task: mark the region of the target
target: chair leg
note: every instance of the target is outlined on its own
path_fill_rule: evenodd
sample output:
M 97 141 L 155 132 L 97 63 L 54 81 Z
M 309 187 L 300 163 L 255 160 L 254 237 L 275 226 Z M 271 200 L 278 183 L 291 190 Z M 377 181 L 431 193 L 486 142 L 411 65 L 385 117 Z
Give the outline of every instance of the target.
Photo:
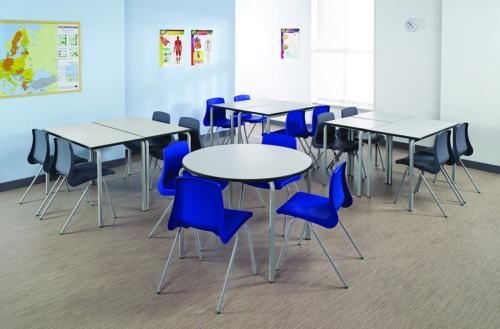
M 70 192 L 69 187 L 66 179 L 65 183 L 68 194 Z
M 217 311 L 217 314 L 220 314 L 223 301 L 227 287 L 227 285 L 229 278 L 231 270 L 234 260 L 237 247 L 238 241 L 239 238 L 237 233 L 235 233 L 235 242 L 233 250 L 228 268 L 227 274 L 225 280 L 219 304 Z
M 89 184 L 86 189 L 81 196 L 75 207 L 69 217 L 65 224 L 60 232 L 60 235 L 64 235 L 63 234 L 66 228 L 73 216 L 81 202 L 85 194 L 89 188 L 90 186 L 90 184 Z
M 154 176 L 157 165 L 158 159 L 157 160 L 156 158 L 155 163 L 152 174 L 151 173 L 151 178 L 149 190 L 153 189 L 152 188 L 153 180 L 154 180 Z
M 289 237 L 290 236 L 292 227 L 296 219 L 297 218 L 293 217 L 290 223 L 288 233 L 287 233 L 283 247 L 275 270 L 278 271 L 279 271 L 282 261 L 287 244 Z
M 402 187 L 405 179 L 406 177 L 406 175 L 409 169 L 409 166 L 407 166 L 404 173 L 399 187 L 398 190 L 394 203 L 395 204 L 396 204 Z
M 33 185 L 36 180 L 40 174 L 43 169 L 43 166 L 41 166 L 39 170 L 33 180 L 23 196 L 19 202 L 19 204 L 22 204 L 23 201 Z
M 478 193 L 480 194 L 481 192 L 477 186 L 469 173 L 467 169 L 463 163 L 461 159 L 457 159 L 460 161 L 458 161 L 464 169 L 471 181 L 475 187 Z
M 329 255 L 321 241 L 315 231 L 313 227 L 312 223 L 309 222 L 309 225 L 313 233 L 324 252 L 339 277 L 343 284 L 346 290 L 348 287 L 346 283 L 335 265 L 333 261 Z
M 240 195 L 239 206 L 238 210 L 241 210 L 242 205 L 242 201 L 244 189 L 244 185 L 246 184 L 242 183 L 242 185 Z
M 252 264 L 253 274 L 256 275 L 257 275 L 257 273 L 255 261 L 253 247 L 250 231 L 247 225 L 245 223 L 243 226 L 247 232 L 247 237 L 248 235 L 250 253 Z
M 102 179 L 106 192 L 107 197 L 110 207 L 112 213 L 114 218 L 116 219 L 117 217 L 115 213 L 114 208 L 111 201 L 109 194 L 109 189 L 108 191 L 107 185 L 104 179 Z
M 246 129 L 246 125 L 244 123 L 243 125 L 244 133 L 246 139 L 247 145 L 248 143 L 248 137 Z
M 169 205 L 166 210 L 161 217 L 151 232 L 148 237 L 151 238 L 153 234 L 164 218 L 172 206 L 174 201 L 174 199 L 172 199 L 171 203 Z
M 90 202 L 88 198 L 87 194 L 85 194 L 85 198 L 87 203 L 89 203 Z M 84 186 L 85 184 L 82 184 L 80 185 L 82 189 L 82 191 L 83 193 L 85 189 Z
M 418 179 L 414 190 L 413 193 L 415 193 L 419 192 L 420 186 L 422 180 L 420 176 L 419 177 Z
M 381 152 L 380 146 L 378 142 L 377 144 L 377 148 L 380 156 L 380 160 L 383 168 L 384 171 L 385 169 L 385 168 L 382 155 Z
M 374 151 L 375 155 L 374 153 L 375 157 L 375 166 L 378 166 L 378 153 L 377 151 L 378 147 L 378 143 L 376 143 L 374 144 L 375 148 L 375 153 Z
M 440 204 L 438 200 L 434 194 L 432 190 L 423 176 L 421 171 L 419 171 L 420 175 L 422 178 L 422 179 L 428 188 L 436 202 L 440 208 L 446 219 L 448 217 L 444 210 Z
M 167 271 L 169 264 L 171 260 L 172 256 L 174 250 L 178 239 L 182 228 L 181 226 L 178 230 L 168 258 L 167 263 L 165 268 L 159 285 L 157 290 L 157 294 L 160 294 L 161 288 Z
M 465 204 L 466 204 L 466 202 L 463 196 L 459 190 L 455 182 L 454 182 L 444 166 L 444 165 L 441 167 L 443 172 L 450 186 L 454 192 L 462 206 Z
M 47 211 L 54 199 L 57 194 L 64 183 L 64 182 L 66 179 L 66 177 L 64 177 L 62 181 L 58 187 L 55 192 L 45 209 L 39 218 L 41 221 L 43 218 L 43 217 Z
M 88 198 L 91 204 L 92 207 L 94 205 L 92 200 L 91 197 L 90 190 L 88 190 L 87 193 Z M 87 183 L 84 183 L 83 186 L 86 187 L 88 183 L 89 188 L 90 186 L 90 182 Z
M 308 149 L 305 147 L 304 146 L 301 140 L 301 138 L 297 138 L 299 141 L 305 153 L 309 155 Z
M 301 246 L 303 239 L 308 223 L 306 220 L 301 236 L 301 237 L 299 241 L 298 245 Z
M 338 220 L 346 234 L 355 248 L 361 259 L 364 259 L 363 255 L 361 253 L 356 245 L 352 239 L 350 235 L 346 229 L 343 224 L 340 220 L 340 219 Z
M 63 175 L 59 175 L 59 176 L 55 183 L 51 189 L 49 193 L 44 200 L 35 215 L 37 218 L 39 214 L 46 202 L 49 198 L 53 191 L 56 187 L 59 181 L 62 176 Z
M 433 182 L 434 184 L 436 180 L 439 173 L 436 173 L 436 174 L 433 180 Z
M 264 208 L 266 207 L 261 195 L 258 188 L 255 187 L 255 191 L 256 190 L 262 204 L 263 208 Z
M 199 260 L 201 261 L 203 260 L 201 252 L 202 251 L 201 248 L 201 244 L 199 238 L 198 232 L 197 229 L 194 229 L 194 233 L 197 246 L 198 256 L 199 254 Z
M 361 165 L 362 165 L 362 168 L 364 172 L 364 177 L 361 177 L 362 180 L 367 177 L 366 174 L 363 161 L 362 160 L 361 158 L 361 163 L 359 157 L 356 151 L 355 155 L 358 162 L 358 166 Z
M 218 132 L 219 128 L 218 126 L 216 129 L 215 135 L 216 134 L 217 139 L 218 143 L 219 146 L 220 144 L 220 140 Z
M 253 131 L 257 124 L 258 123 L 255 123 L 252 128 L 250 132 L 247 136 L 247 141 L 248 139 L 251 135 Z
M 283 230 L 282 237 L 285 237 L 286 229 L 287 215 L 285 215 L 284 219 Z M 286 186 L 287 192 L 287 201 L 289 200 L 290 190 L 289 192 L 289 188 L 290 187 Z

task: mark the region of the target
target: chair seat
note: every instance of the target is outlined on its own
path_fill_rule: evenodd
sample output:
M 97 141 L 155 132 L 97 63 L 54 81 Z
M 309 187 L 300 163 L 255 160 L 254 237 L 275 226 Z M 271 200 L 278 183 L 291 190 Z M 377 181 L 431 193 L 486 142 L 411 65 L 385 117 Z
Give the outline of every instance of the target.
M 372 144 L 379 143 L 384 140 L 385 140 L 385 136 L 381 134 L 372 133 Z M 368 142 L 368 134 L 370 133 L 363 133 L 363 142 L 367 144 Z M 356 139 L 357 141 L 357 138 Z
M 293 177 L 274 181 L 275 187 L 276 190 L 280 190 L 290 183 L 297 181 L 300 181 L 302 175 L 298 175 Z M 270 187 L 269 183 L 265 182 L 257 182 L 253 183 L 252 182 L 248 183 L 243 183 L 250 186 L 259 188 L 264 189 L 270 189 Z
M 275 134 L 286 135 L 286 129 L 279 129 L 281 130 L 273 131 L 272 130 L 271 134 Z
M 224 117 L 222 118 L 218 118 L 214 119 L 213 126 L 216 127 L 224 128 L 226 129 L 231 127 L 231 120 Z M 238 124 L 237 117 L 234 121 L 234 127 L 237 127 Z
M 325 197 L 302 192 L 298 192 L 293 196 L 282 206 L 276 210 L 277 214 L 282 214 L 303 219 L 324 227 L 327 228 L 332 228 L 336 226 L 336 222 L 329 220 L 331 215 L 331 211 L 329 202 L 329 198 Z
M 230 241 L 231 237 L 235 235 L 235 234 L 245 223 L 249 219 L 253 216 L 252 212 L 237 210 L 228 209 L 224 208 L 224 224 L 226 233 L 229 238 L 227 239 L 219 235 L 219 232 L 212 232 L 221 238 L 221 240 L 225 245 Z
M 78 165 L 74 167 L 73 174 L 73 178 L 72 182 L 68 181 L 69 185 L 74 187 L 78 186 L 83 183 L 85 183 L 98 177 L 97 170 L 97 164 L 92 162 L 87 163 Z M 102 167 L 102 176 L 113 175 L 116 171 L 106 168 Z M 74 185 L 72 184 L 77 183 Z
M 417 154 L 421 154 L 431 156 L 433 157 L 434 155 L 434 146 L 430 147 L 421 151 L 417 152 Z M 452 159 L 450 159 L 446 162 L 444 163 L 447 165 L 454 165 L 455 163 L 454 158 Z M 452 147 L 451 152 L 453 155 L 453 149 Z
M 245 113 L 249 115 L 247 116 L 243 116 L 246 114 L 242 114 L 242 120 L 249 123 L 257 123 L 266 122 L 267 120 L 267 118 L 263 116 L 255 115 L 249 113 Z
M 47 170 L 52 174 L 59 175 L 59 173 L 54 169 L 56 168 L 52 168 L 52 164 L 54 156 L 55 155 L 51 155 L 50 154 L 48 163 L 50 164 L 49 168 Z M 80 164 L 87 163 L 88 161 L 86 158 L 80 157 L 76 155 L 74 155 L 74 164 Z M 44 169 L 45 171 L 45 167 L 44 165 Z
M 433 156 L 428 155 L 419 153 L 415 153 L 414 156 L 414 167 L 421 170 L 428 172 L 432 174 L 435 174 L 439 172 L 439 168 L 436 172 L 436 170 L 434 167 L 435 165 L 435 160 Z M 396 164 L 402 164 L 408 166 L 409 164 L 409 157 L 405 157 L 396 161 Z
M 169 145 L 171 143 L 171 139 L 170 137 L 170 141 L 166 140 L 163 138 L 156 138 L 154 139 L 150 139 L 148 140 L 149 144 L 149 148 L 150 150 L 155 149 L 162 149 Z M 125 147 L 134 151 L 141 151 L 141 142 L 131 142 L 129 143 L 125 143 L 124 145 Z
M 162 186 L 158 188 L 159 193 L 164 196 L 171 196 L 175 195 L 175 179 L 174 179 L 162 184 Z M 221 190 L 224 190 L 229 184 L 230 183 L 225 181 L 221 181 L 209 180 L 219 184 L 221 188 Z M 183 177 L 197 177 L 186 171 L 183 172 Z M 162 160 L 163 158 L 163 152 L 159 152 L 162 154 Z
M 334 150 L 344 152 L 351 152 L 357 150 L 359 147 L 358 141 L 352 141 L 341 139 L 336 138 L 329 142 L 327 145 L 328 148 Z

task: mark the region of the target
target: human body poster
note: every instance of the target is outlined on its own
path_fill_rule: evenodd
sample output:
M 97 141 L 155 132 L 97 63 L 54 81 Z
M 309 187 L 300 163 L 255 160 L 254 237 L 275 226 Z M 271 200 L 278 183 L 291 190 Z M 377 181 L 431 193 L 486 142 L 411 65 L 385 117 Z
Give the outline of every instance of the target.
M 213 58 L 213 30 L 192 30 L 191 37 L 191 57 L 192 65 L 199 65 L 212 64 Z
M 281 29 L 281 59 L 300 59 L 300 29 Z
M 165 67 L 180 66 L 184 65 L 184 53 L 183 49 L 184 43 L 184 30 L 160 30 L 160 67 Z

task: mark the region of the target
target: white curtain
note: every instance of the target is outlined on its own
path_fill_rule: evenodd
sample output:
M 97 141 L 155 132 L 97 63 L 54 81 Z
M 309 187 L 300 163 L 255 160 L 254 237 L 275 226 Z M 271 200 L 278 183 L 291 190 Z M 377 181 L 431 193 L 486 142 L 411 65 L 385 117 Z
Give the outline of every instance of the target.
M 312 98 L 313 102 L 344 107 L 353 106 L 363 109 L 373 109 L 374 99 L 374 0 L 312 0 Z

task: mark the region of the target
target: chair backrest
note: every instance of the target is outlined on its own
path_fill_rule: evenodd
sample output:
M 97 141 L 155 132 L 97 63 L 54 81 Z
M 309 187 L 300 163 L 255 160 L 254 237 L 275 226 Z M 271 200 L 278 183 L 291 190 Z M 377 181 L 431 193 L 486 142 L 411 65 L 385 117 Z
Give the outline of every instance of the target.
M 48 167 L 50 164 L 48 160 L 50 156 L 50 146 L 49 142 L 48 135 L 42 131 L 38 129 L 32 129 L 32 137 L 33 137 L 31 149 L 27 159 L 30 164 L 35 164 L 39 163 L 43 166 L 45 171 L 48 172 Z
M 244 95 L 239 95 L 234 97 L 234 102 L 243 101 L 250 100 L 250 96 L 246 94 L 242 94 Z
M 341 118 L 344 118 L 356 115 L 358 114 L 358 110 L 357 107 L 349 107 L 341 110 Z M 338 131 L 338 137 L 342 139 L 347 139 L 348 137 L 348 129 L 340 128 Z M 356 131 L 355 131 L 355 136 L 358 136 L 360 132 Z
M 180 177 L 176 179 L 176 185 L 174 202 L 168 223 L 168 229 L 173 230 L 176 228 L 186 226 L 201 230 L 210 231 L 218 234 L 222 242 L 226 244 L 231 238 L 225 230 L 224 219 L 224 205 L 220 184 L 196 177 Z
M 191 153 L 204 147 L 201 142 L 200 135 L 200 122 L 194 118 L 186 117 L 181 117 L 179 120 L 179 126 L 191 129 L 189 133 L 191 138 Z M 184 134 L 178 134 L 178 141 L 187 141 L 187 136 Z
M 469 139 L 468 133 L 468 129 L 469 123 L 461 123 L 460 125 L 454 128 L 453 133 L 453 145 L 454 155 L 457 161 L 461 155 L 465 155 L 469 156 L 473 154 L 473 149 Z
M 353 203 L 353 199 L 348 187 L 346 179 L 346 162 L 342 161 L 335 169 L 331 177 L 329 189 L 330 219 L 329 217 L 325 226 L 327 228 L 331 228 L 335 227 L 338 223 L 338 211 L 341 207 L 346 208 L 350 207 Z
M 61 174 L 67 177 L 68 183 L 72 186 L 76 186 L 73 184 L 71 184 L 73 180 L 74 158 L 74 154 L 73 149 L 71 144 L 59 138 L 54 138 L 55 149 L 53 161 L 54 169 Z
M 209 127 L 210 125 L 210 113 L 211 105 L 220 104 L 225 103 L 225 102 L 224 98 L 220 97 L 216 97 L 218 98 L 212 98 L 206 101 L 206 111 L 205 116 L 203 120 L 203 125 Z M 217 108 L 213 108 L 213 118 L 214 120 L 218 118 L 226 118 L 226 110 L 224 109 Z
M 335 120 L 334 113 L 330 112 L 325 112 L 327 113 L 322 113 L 318 115 L 317 120 L 317 128 L 313 137 L 312 142 L 312 146 L 316 148 L 322 148 L 323 146 L 324 126 L 324 122 L 328 121 Z M 336 130 L 335 126 L 327 125 L 327 144 L 333 141 L 336 138 L 335 134 Z
M 288 136 L 297 137 L 308 133 L 306 124 L 305 119 L 305 110 L 295 110 L 287 114 L 286 121 L 286 133 Z
M 436 135 L 434 143 L 434 156 L 435 160 L 434 171 L 430 173 L 434 174 L 440 171 L 440 166 L 447 162 L 449 160 L 454 163 L 454 157 L 452 152 L 450 139 L 451 131 L 447 130 L 440 133 Z
M 262 144 L 265 145 L 271 145 L 284 147 L 296 150 L 297 148 L 297 142 L 295 138 L 287 135 L 273 134 L 264 134 L 262 140 Z
M 318 107 L 317 107 L 313 110 L 312 119 L 312 130 L 311 134 L 313 137 L 315 133 L 317 128 L 317 116 L 323 113 L 329 112 L 330 108 L 328 105 L 323 105 Z
M 152 119 L 154 121 L 170 124 L 170 116 L 168 113 L 159 111 L 155 111 L 153 114 Z M 173 141 L 173 137 L 174 136 L 170 135 L 169 136 L 159 137 L 152 139 L 158 142 L 167 145 Z
M 175 190 L 175 178 L 177 178 L 182 167 L 182 161 L 185 156 L 189 153 L 189 149 L 188 145 L 186 141 L 180 141 L 175 143 L 171 144 L 164 148 L 163 152 L 164 156 L 163 168 L 162 172 L 161 177 L 158 183 L 158 190 L 160 194 L 165 195 L 173 195 Z

